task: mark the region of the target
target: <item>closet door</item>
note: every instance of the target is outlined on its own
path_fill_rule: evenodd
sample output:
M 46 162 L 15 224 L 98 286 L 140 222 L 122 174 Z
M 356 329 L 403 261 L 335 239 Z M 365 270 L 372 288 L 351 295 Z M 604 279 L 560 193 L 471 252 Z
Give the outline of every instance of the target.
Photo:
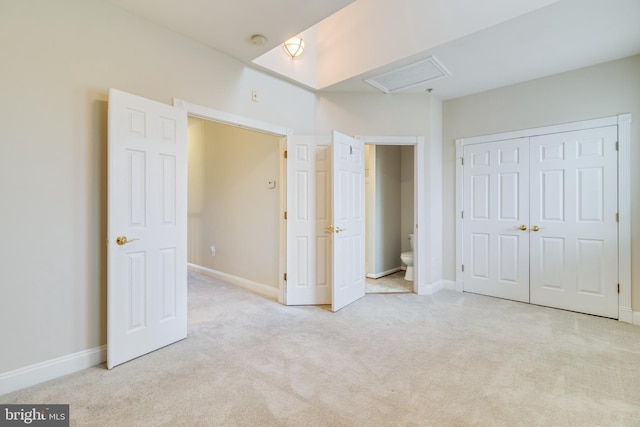
M 531 303 L 614 318 L 618 318 L 617 225 L 617 155 L 616 150 L 617 126 L 538 136 L 530 138 L 531 192 L 530 233 Z
M 529 151 L 527 138 L 516 139 L 464 146 L 464 174 L 463 179 L 464 229 L 463 234 L 464 268 L 464 291 L 525 302 L 529 302 Z

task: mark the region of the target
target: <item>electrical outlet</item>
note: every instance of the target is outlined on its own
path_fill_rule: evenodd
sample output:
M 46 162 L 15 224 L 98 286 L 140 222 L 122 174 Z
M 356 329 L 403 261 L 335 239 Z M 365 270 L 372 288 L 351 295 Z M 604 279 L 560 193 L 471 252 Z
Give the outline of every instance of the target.
M 252 101 L 254 102 L 258 102 L 258 94 L 257 90 L 252 90 Z

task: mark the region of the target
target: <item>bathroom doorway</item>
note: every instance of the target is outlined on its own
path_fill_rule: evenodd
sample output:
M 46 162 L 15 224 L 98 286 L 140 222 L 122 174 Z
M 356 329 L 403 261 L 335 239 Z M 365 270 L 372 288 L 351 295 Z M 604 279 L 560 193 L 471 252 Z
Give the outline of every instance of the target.
M 414 292 L 414 284 L 411 272 L 406 274 L 407 267 L 401 260 L 402 253 L 406 261 L 413 250 L 408 236 L 414 234 L 415 216 L 415 145 L 404 145 L 366 144 L 365 149 L 365 207 L 366 227 L 365 248 L 366 293 L 401 293 Z

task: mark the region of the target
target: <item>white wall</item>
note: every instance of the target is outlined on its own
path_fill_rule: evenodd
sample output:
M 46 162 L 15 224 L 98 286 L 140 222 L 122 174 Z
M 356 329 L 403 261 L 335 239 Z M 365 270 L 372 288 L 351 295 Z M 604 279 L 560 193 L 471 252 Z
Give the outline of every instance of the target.
M 632 182 L 631 201 L 632 229 L 632 304 L 634 311 L 640 311 L 640 217 L 640 150 L 640 55 L 527 82 L 444 102 L 444 112 L 443 129 L 444 133 L 443 210 L 445 239 L 443 245 L 445 278 L 453 280 L 455 276 L 455 198 L 455 139 L 461 138 L 612 116 L 622 113 L 631 113 L 633 117 L 631 133 L 631 178 Z
M 205 120 L 189 117 L 189 130 L 194 130 L 193 139 L 190 134 L 189 143 L 194 142 L 193 150 L 201 157 L 195 162 L 189 164 L 189 176 L 195 178 L 189 181 L 189 247 L 188 262 L 220 272 L 273 287 L 278 289 L 279 233 L 279 148 L 280 138 L 262 133 Z M 277 181 L 274 188 L 266 187 L 269 180 Z M 215 257 L 211 255 L 210 248 L 213 244 L 216 249 Z M 197 156 L 190 153 L 193 147 L 189 146 L 189 160 Z M 197 125 L 201 125 L 201 132 Z
M 14 1 L 0 0 L 0 97 L 0 117 L 0 196 L 2 203 L 0 227 L 4 243 L 0 248 L 0 342 L 7 343 L 0 352 L 0 374 L 96 348 L 106 343 L 106 195 L 107 93 L 110 86 L 168 104 L 175 97 L 195 104 L 292 129 L 299 134 L 314 133 L 316 120 L 321 131 L 339 129 L 352 134 L 377 135 L 428 135 L 431 107 L 427 95 L 385 96 L 378 94 L 369 96 L 317 95 L 246 66 L 225 55 L 98 0 L 46 0 Z M 251 89 L 259 90 L 260 102 L 251 102 Z
M 379 274 L 402 266 L 399 258 L 401 243 L 401 195 L 400 146 L 376 146 L 376 181 L 375 185 L 376 197 L 376 220 L 375 235 L 376 257 L 376 270 L 369 273 Z
M 166 103 L 175 97 L 220 110 L 299 130 L 313 130 L 315 97 L 312 93 L 245 66 L 230 57 L 131 15 L 107 3 L 95 0 L 0 1 L 0 117 L 0 196 L 2 203 L 0 227 L 4 243 L 0 248 L 0 337 L 0 373 L 100 346 L 106 343 L 106 196 L 107 90 L 113 87 Z M 252 88 L 260 90 L 260 103 L 251 102 Z
M 428 93 L 420 94 L 400 94 L 386 95 L 379 93 L 362 93 L 322 92 L 317 95 L 318 103 L 315 119 L 316 133 L 327 134 L 334 130 L 350 135 L 389 136 L 405 136 L 428 135 L 430 131 L 431 98 Z

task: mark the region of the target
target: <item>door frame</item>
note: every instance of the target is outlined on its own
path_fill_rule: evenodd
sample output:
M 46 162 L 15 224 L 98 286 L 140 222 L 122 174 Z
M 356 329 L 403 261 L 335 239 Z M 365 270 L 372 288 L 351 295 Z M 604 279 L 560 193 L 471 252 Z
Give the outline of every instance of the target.
M 416 237 L 414 249 L 414 293 L 430 295 L 442 289 L 443 285 L 442 281 L 435 283 L 428 283 L 428 264 L 430 248 L 427 241 L 427 235 L 433 235 L 432 224 L 426 219 L 421 228 L 417 226 L 420 218 L 427 218 L 426 189 L 425 175 L 426 171 L 426 161 L 425 157 L 426 139 L 422 136 L 354 136 L 366 144 L 389 145 L 414 145 L 414 211 L 415 229 L 414 233 Z M 279 286 L 277 292 L 279 303 L 286 304 L 286 282 L 284 278 L 287 270 L 286 259 L 286 221 L 284 217 L 287 207 L 287 166 L 284 154 L 287 149 L 287 141 L 289 136 L 293 134 L 292 129 L 217 110 L 173 97 L 173 106 L 186 110 L 187 115 L 282 137 L 282 141 L 280 145 L 280 165 L 279 178 L 280 182 L 279 197 L 280 201 L 279 206 Z
M 362 141 L 367 145 L 403 145 L 414 146 L 414 239 L 414 292 L 418 294 L 433 294 L 439 290 L 441 286 L 436 289 L 432 285 L 425 283 L 425 277 L 426 266 L 424 262 L 428 247 L 427 244 L 427 236 L 430 224 L 426 221 L 421 228 L 418 225 L 420 218 L 426 218 L 425 189 L 425 182 L 424 178 L 425 170 L 425 137 L 417 136 L 356 136 L 355 138 Z
M 481 136 L 456 139 L 456 200 L 455 204 L 456 226 L 456 291 L 464 292 L 464 281 L 462 267 L 464 263 L 463 254 L 463 233 L 464 221 L 462 214 L 464 209 L 463 202 L 463 148 L 467 145 L 503 140 L 530 137 L 549 134 L 574 131 L 616 125 L 618 129 L 618 212 L 619 216 L 618 229 L 618 267 L 619 299 L 618 303 L 619 313 L 618 320 L 622 322 L 633 323 L 633 314 L 631 303 L 631 209 L 630 201 L 631 191 L 630 158 L 631 124 L 632 115 L 627 113 L 598 119 L 581 121 L 563 124 Z
M 264 133 L 282 138 L 279 148 L 279 233 L 278 289 L 274 289 L 277 294 L 278 302 L 284 303 L 286 295 L 284 295 L 285 285 L 284 279 L 286 271 L 286 222 L 284 218 L 286 209 L 287 198 L 286 179 L 287 168 L 284 154 L 286 150 L 288 136 L 292 134 L 292 130 L 288 128 L 271 124 L 264 122 L 225 112 L 185 101 L 174 97 L 173 102 L 173 106 L 186 110 L 187 115 L 226 124 L 232 126 Z

